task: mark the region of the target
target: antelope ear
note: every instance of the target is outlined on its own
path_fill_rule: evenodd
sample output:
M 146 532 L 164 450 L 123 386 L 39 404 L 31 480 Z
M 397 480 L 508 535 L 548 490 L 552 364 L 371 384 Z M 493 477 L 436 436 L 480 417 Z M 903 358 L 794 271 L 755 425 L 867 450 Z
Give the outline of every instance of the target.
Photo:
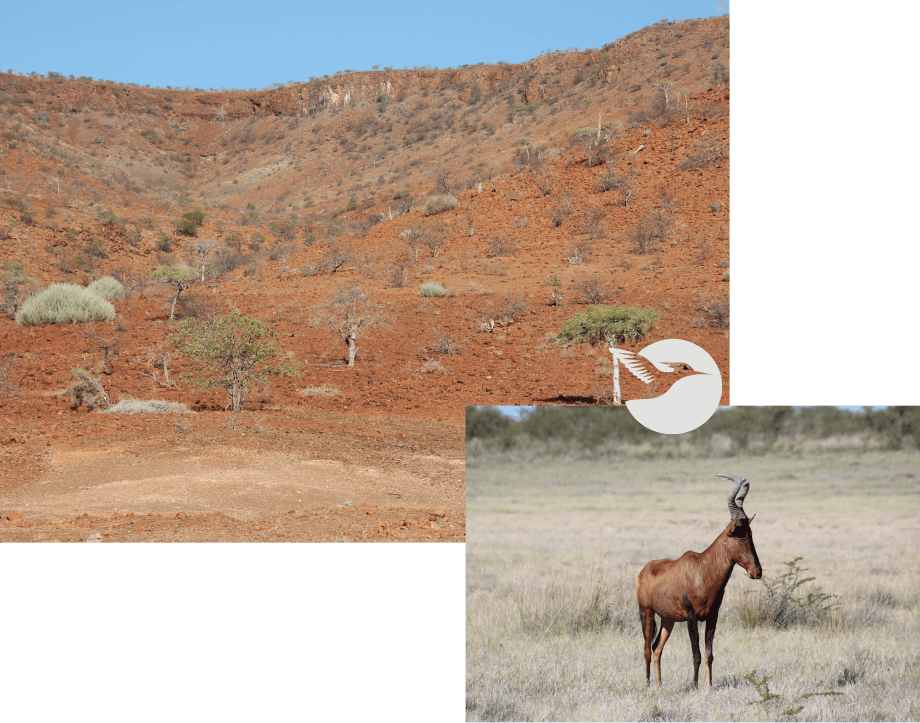
M 755 514 L 751 516 L 748 521 L 748 525 L 750 525 L 753 521 L 756 516 L 756 514 Z

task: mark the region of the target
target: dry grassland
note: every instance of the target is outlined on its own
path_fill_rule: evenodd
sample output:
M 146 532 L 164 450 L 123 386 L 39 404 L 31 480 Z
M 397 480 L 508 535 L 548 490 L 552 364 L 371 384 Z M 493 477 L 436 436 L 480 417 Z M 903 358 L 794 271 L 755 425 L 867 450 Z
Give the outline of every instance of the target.
M 920 453 L 858 451 L 722 458 L 638 459 L 625 454 L 606 462 L 517 454 L 515 459 L 470 450 L 467 462 L 467 718 L 473 720 L 917 720 L 920 715 L 920 590 L 917 563 L 920 553 Z M 663 687 L 645 687 L 642 637 L 633 585 L 645 562 L 706 549 L 730 519 L 725 501 L 731 485 L 712 473 L 745 475 L 752 483 L 744 509 L 757 515 L 752 531 L 767 582 L 753 581 L 737 569 L 727 587 L 714 646 L 713 689 L 692 689 L 692 658 L 686 624 L 678 623 L 662 657 Z M 743 627 L 741 606 L 756 603 L 768 583 L 789 570 L 784 564 L 796 558 L 815 580 L 796 591 L 830 594 L 831 611 L 808 624 Z

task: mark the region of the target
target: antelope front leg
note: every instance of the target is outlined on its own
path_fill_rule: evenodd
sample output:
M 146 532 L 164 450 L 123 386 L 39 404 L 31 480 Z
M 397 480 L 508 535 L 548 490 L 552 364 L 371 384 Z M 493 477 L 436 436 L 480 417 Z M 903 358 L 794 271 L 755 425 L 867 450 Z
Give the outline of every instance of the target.
M 701 662 L 701 657 L 699 645 L 699 639 L 698 622 L 695 617 L 691 618 L 687 622 L 693 657 L 694 671 L 693 684 L 694 688 L 698 688 L 698 675 Z
M 706 659 L 706 664 L 707 686 L 711 689 L 712 683 L 713 642 L 718 618 L 717 614 L 707 618 L 705 635 Z
M 646 683 L 649 684 L 650 678 L 650 668 L 652 653 L 652 645 L 655 634 L 655 613 L 650 610 L 640 610 L 640 615 L 643 628 Z
M 684 608 L 687 614 L 687 623 L 693 656 L 694 668 L 694 679 L 693 684 L 695 688 L 698 687 L 698 675 L 701 659 L 699 644 L 698 618 L 696 613 L 686 594 L 683 599 Z

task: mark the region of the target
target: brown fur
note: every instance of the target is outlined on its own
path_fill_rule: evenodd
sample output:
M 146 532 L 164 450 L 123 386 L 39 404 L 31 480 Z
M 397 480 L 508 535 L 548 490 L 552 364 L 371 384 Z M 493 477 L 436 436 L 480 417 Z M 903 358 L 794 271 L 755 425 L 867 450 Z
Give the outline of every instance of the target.
M 705 640 L 707 657 L 707 684 L 711 687 L 712 645 L 725 587 L 736 564 L 742 565 L 752 579 L 761 579 L 762 570 L 754 545 L 750 527 L 751 518 L 735 520 L 729 524 L 710 546 L 702 553 L 688 551 L 676 560 L 653 560 L 641 570 L 636 582 L 637 596 L 645 643 L 646 681 L 650 681 L 650 662 L 654 659 L 657 685 L 661 684 L 660 660 L 662 652 L 675 622 L 687 622 L 694 659 L 694 686 L 697 686 L 700 661 L 698 621 L 706 620 Z M 661 629 L 655 637 L 655 614 L 662 618 Z

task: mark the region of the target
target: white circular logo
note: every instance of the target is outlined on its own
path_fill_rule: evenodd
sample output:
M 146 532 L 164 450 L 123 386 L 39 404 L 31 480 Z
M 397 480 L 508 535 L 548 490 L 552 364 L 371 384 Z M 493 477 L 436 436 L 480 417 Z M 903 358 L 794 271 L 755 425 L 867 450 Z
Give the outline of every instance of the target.
M 670 364 L 682 362 L 698 373 L 676 381 L 665 394 L 653 399 L 630 400 L 625 403 L 634 418 L 649 429 L 664 434 L 678 434 L 690 431 L 702 425 L 711 417 L 718 405 L 722 394 L 722 381 L 719 369 L 712 357 L 699 346 L 685 340 L 671 339 L 653 343 L 636 354 L 618 349 L 611 349 L 616 359 L 624 364 L 632 373 L 648 384 L 655 373 L 649 366 L 649 361 L 657 372 L 673 373 L 674 369 Z M 643 357 L 645 361 L 641 361 L 636 357 Z

